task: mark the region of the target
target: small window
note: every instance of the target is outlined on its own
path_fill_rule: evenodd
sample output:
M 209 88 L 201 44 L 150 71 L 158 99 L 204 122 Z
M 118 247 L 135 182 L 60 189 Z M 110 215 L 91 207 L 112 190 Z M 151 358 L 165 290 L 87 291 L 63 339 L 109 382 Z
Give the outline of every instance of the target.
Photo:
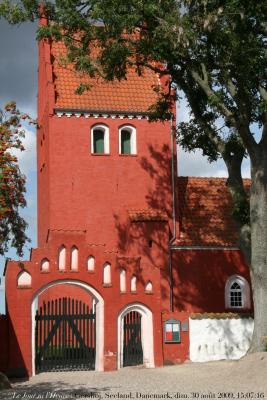
M 105 154 L 109 153 L 109 137 L 108 128 L 104 125 L 100 125 L 93 127 L 93 128 L 91 132 L 91 152 L 94 154 Z
M 226 283 L 225 288 L 225 304 L 226 308 L 241 308 L 246 309 L 250 308 L 250 288 L 248 283 L 245 278 L 235 275 L 229 278 Z
M 120 128 L 119 133 L 119 153 L 125 155 L 136 154 L 136 131 L 134 127 L 129 126 L 125 126 Z

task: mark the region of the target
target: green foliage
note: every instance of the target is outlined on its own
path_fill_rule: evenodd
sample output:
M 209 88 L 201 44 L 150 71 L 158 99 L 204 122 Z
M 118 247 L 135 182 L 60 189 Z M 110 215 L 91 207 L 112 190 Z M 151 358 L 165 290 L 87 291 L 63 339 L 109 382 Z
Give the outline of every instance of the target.
M 20 257 L 23 253 L 23 246 L 29 240 L 25 233 L 27 225 L 26 221 L 19 214 L 20 208 L 26 207 L 25 195 L 25 177 L 21 172 L 19 167 L 17 158 L 14 154 L 14 150 L 25 151 L 21 141 L 24 137 L 24 132 L 22 128 L 22 121 L 28 120 L 31 123 L 36 123 L 26 114 L 22 114 L 17 108 L 15 102 L 10 102 L 5 105 L 4 111 L 0 110 L 0 254 L 2 255 L 7 251 L 9 246 L 14 247 Z

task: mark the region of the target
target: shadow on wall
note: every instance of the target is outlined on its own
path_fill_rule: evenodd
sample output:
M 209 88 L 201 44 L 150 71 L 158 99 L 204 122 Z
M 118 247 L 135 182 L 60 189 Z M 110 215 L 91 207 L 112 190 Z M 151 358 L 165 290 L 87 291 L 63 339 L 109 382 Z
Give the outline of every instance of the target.
M 9 360 L 6 371 L 5 372 L 9 378 L 16 378 L 27 377 L 29 376 L 21 351 L 13 326 L 12 321 L 8 317 L 9 322 L 8 327 L 9 338 L 6 343 L 7 343 L 8 352 L 9 356 Z M 13 366 L 12 368 L 9 368 L 9 364 Z M 22 321 L 23 324 L 23 318 L 21 321 Z
M 146 195 L 145 202 L 140 208 L 161 212 L 165 213 L 165 221 L 149 220 L 132 223 L 127 219 L 123 221 L 119 215 L 114 214 L 115 225 L 118 235 L 118 248 L 121 253 L 126 254 L 135 254 L 142 257 L 142 264 L 147 270 L 147 265 L 157 268 L 165 269 L 168 268 L 168 246 L 171 235 L 170 229 L 168 221 L 172 219 L 172 203 L 171 180 L 171 166 L 170 162 L 171 156 L 169 146 L 163 145 L 160 149 L 156 150 L 151 144 L 149 147 L 150 158 L 142 157 L 139 162 L 140 167 L 148 174 L 152 182 L 151 186 L 148 190 Z M 139 274 L 137 271 L 137 280 L 143 284 L 145 283 L 141 269 Z M 169 298 L 169 293 L 163 289 L 162 297 Z
M 204 312 L 208 310 L 215 312 L 225 312 L 225 285 L 228 278 L 235 274 L 239 274 L 250 281 L 247 268 L 240 252 L 236 251 L 208 250 L 197 251 L 191 250 L 181 250 L 174 253 L 173 263 L 174 297 L 174 305 L 179 310 L 184 310 L 190 312 Z
M 252 336 L 254 323 L 253 318 L 236 318 L 216 319 L 207 318 L 203 319 L 190 319 L 190 360 L 196 362 L 202 362 L 225 359 L 238 359 L 245 355 L 249 347 Z

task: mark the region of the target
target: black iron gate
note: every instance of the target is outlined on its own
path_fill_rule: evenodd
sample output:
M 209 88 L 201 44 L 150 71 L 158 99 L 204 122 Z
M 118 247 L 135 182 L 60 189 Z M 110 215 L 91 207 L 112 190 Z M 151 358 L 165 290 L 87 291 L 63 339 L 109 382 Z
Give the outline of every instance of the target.
M 130 311 L 124 318 L 124 324 L 123 353 L 123 366 L 131 366 L 136 365 L 143 364 L 143 353 L 141 337 L 141 320 L 142 316 L 136 311 Z
M 93 370 L 95 367 L 95 351 L 96 335 L 95 314 L 89 306 L 79 301 L 68 298 L 61 298 L 53 301 L 44 302 L 37 312 L 35 319 L 36 323 L 35 334 L 35 362 L 36 372 L 62 370 Z

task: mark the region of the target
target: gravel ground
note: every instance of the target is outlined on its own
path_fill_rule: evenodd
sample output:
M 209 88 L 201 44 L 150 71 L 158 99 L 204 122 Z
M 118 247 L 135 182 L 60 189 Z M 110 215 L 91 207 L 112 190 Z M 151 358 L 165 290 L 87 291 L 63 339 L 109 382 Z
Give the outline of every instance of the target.
M 118 399 L 209 399 L 267 399 L 267 353 L 258 353 L 246 357 L 238 361 L 219 361 L 204 363 L 187 363 L 179 365 L 153 369 L 147 369 L 139 367 L 127 367 L 118 371 L 108 372 L 79 371 L 75 372 L 42 373 L 26 381 L 12 382 L 12 389 L 0 392 L 0 399 L 55 399 L 59 400 L 64 399 L 109 399 L 113 400 Z

